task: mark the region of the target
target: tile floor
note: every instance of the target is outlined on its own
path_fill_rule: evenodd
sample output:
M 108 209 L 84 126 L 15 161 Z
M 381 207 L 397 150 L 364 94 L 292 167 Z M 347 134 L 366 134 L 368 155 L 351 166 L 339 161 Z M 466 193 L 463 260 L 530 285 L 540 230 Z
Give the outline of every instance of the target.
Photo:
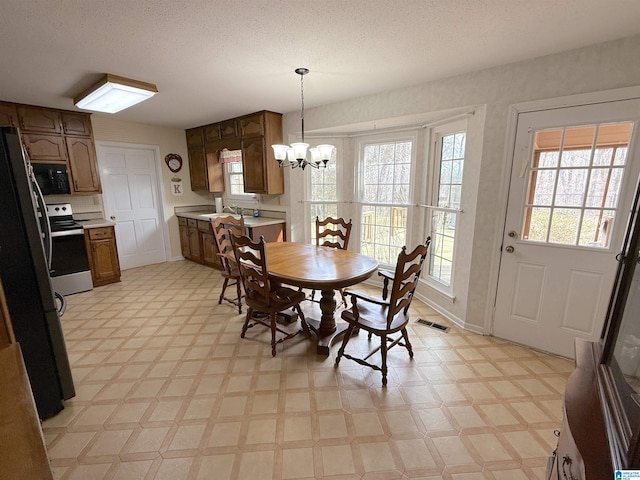
M 382 389 L 380 374 L 346 359 L 334 370 L 335 345 L 329 358 L 316 354 L 314 342 L 301 335 L 278 346 L 278 356 L 272 359 L 267 329 L 251 328 L 244 340 L 239 335 L 243 317 L 229 304 L 216 304 L 222 281 L 218 272 L 185 260 L 124 271 L 122 282 L 68 297 L 68 310 L 62 319 L 78 394 L 59 415 L 44 422 L 43 429 L 57 480 L 305 479 L 398 479 L 503 480 L 544 479 L 547 457 L 556 445 L 553 431 L 561 425 L 563 387 L 573 367 L 572 362 L 487 337 L 465 332 L 453 325 L 448 334 L 411 322 L 410 333 L 416 357 L 411 361 L 401 346 L 389 352 L 389 388 Z M 413 301 L 411 315 L 451 325 L 422 302 Z M 362 333 L 352 342 L 354 348 L 367 348 L 366 334 Z

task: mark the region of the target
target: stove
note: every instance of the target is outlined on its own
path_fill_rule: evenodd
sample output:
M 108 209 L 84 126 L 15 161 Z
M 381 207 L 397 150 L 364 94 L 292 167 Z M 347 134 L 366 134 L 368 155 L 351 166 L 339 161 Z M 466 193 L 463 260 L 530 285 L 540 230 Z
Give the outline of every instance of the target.
M 71 204 L 53 204 L 47 206 L 47 215 L 51 229 L 52 250 L 50 274 L 54 290 L 64 295 L 73 294 L 93 289 L 93 285 L 84 236 L 84 230 L 82 225 L 74 220 Z
M 69 204 L 55 204 L 47 206 L 47 214 L 51 227 L 52 237 L 79 234 L 83 234 L 83 226 L 74 220 L 71 205 Z

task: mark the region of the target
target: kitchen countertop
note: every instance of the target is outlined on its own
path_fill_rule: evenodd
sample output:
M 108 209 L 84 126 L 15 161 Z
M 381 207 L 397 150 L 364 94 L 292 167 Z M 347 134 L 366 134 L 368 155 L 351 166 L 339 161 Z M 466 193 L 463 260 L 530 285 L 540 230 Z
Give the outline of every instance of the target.
M 244 220 L 245 226 L 250 227 L 266 226 L 286 223 L 285 219 L 277 218 L 262 217 L 244 216 Z M 239 219 L 241 215 L 235 215 L 228 213 L 219 214 L 217 213 L 204 213 L 200 211 L 195 211 L 193 212 L 184 212 L 176 213 L 177 217 L 189 218 L 199 220 L 208 221 L 220 216 L 232 216 Z
M 102 218 L 103 219 L 81 220 L 75 220 L 82 225 L 84 229 L 96 228 L 103 227 L 114 226 L 116 222 Z

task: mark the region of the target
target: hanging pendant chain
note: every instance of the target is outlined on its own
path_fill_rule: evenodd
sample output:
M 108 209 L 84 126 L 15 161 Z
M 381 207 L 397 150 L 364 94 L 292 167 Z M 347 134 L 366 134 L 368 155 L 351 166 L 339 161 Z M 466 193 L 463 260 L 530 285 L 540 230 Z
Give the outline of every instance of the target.
M 301 126 L 302 130 L 301 131 L 302 143 L 304 143 L 304 84 L 304 75 L 300 75 L 301 89 Z

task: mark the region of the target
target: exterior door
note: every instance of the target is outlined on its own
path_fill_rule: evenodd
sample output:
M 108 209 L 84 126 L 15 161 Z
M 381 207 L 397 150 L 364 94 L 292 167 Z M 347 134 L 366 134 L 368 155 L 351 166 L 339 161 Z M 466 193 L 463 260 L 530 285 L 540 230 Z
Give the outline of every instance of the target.
M 159 204 L 160 200 L 155 165 L 155 152 L 154 148 L 133 146 L 129 147 L 97 145 L 99 167 L 101 172 L 104 195 L 105 216 L 115 221 L 116 239 L 121 270 L 166 261 L 165 249 Z
M 637 122 L 640 116 L 640 100 L 628 100 L 519 114 L 518 119 L 495 311 L 494 335 L 538 349 L 568 357 L 574 357 L 574 341 L 576 337 L 595 340 L 600 336 L 617 265 L 616 255 L 620 250 L 640 164 L 637 146 Z

